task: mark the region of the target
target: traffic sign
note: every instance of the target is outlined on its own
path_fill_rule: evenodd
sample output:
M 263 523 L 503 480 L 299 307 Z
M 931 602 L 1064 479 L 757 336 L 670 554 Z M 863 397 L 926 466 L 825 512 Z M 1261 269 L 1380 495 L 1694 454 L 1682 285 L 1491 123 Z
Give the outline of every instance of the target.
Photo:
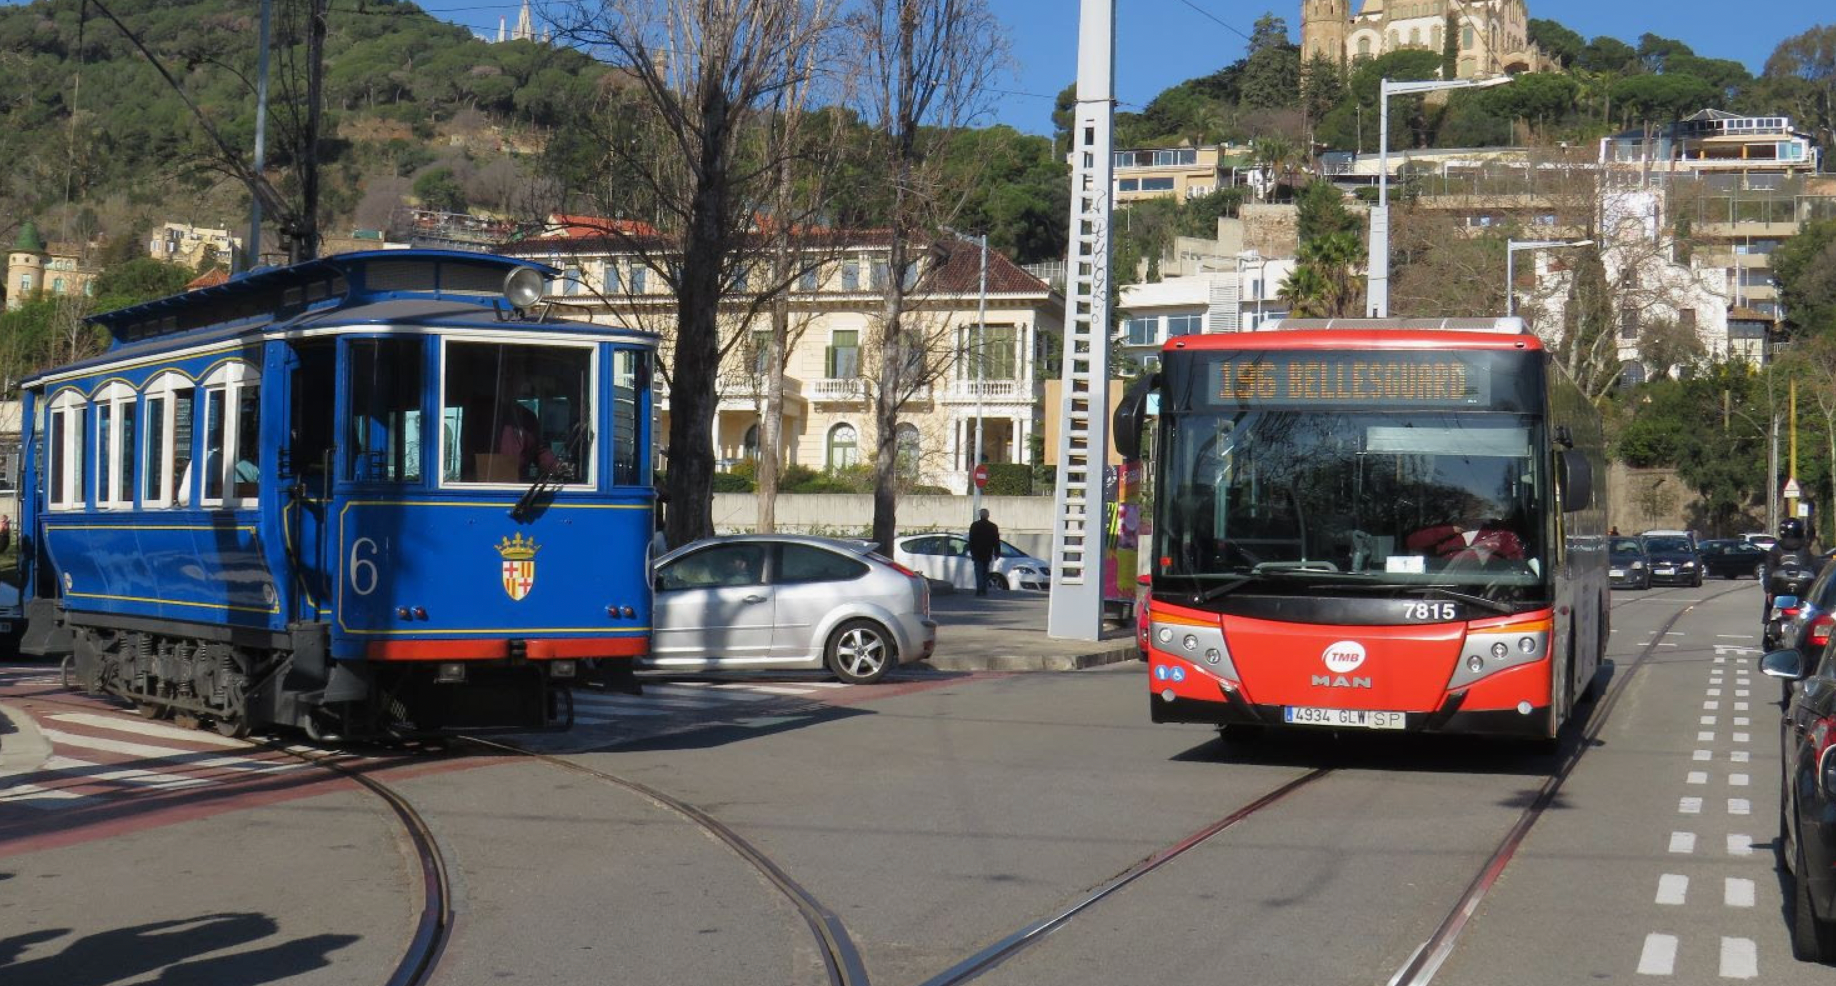
M 974 484 L 977 489 L 982 489 L 986 486 L 989 474 L 988 469 L 986 464 L 978 464 L 974 469 L 972 475 Z
M 1784 497 L 1793 499 L 1801 497 L 1801 488 L 1799 483 L 1795 477 L 1789 479 L 1785 485 L 1783 492 Z

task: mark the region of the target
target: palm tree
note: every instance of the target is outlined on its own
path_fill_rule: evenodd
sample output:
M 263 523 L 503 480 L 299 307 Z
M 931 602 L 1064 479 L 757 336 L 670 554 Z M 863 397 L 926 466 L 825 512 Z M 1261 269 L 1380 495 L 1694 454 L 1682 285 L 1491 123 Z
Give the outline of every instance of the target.
M 1364 278 L 1355 272 L 1361 260 L 1361 241 L 1355 232 L 1337 232 L 1316 237 L 1303 244 L 1298 255 L 1298 264 L 1279 290 L 1279 297 L 1289 305 L 1294 317 L 1329 318 L 1353 317 L 1361 311 L 1360 299 L 1363 292 Z
M 1253 142 L 1254 161 L 1270 176 L 1270 196 L 1288 175 L 1299 154 L 1299 149 L 1293 141 L 1281 135 L 1271 135 L 1258 138 Z

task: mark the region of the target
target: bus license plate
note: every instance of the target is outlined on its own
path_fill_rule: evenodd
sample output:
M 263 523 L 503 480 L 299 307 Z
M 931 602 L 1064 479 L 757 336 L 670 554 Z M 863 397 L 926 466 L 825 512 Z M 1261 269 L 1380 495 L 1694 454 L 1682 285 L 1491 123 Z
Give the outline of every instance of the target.
M 1284 721 L 1291 724 L 1314 725 L 1338 728 L 1359 728 L 1400 730 L 1405 728 L 1406 718 L 1405 713 L 1397 712 L 1336 709 L 1312 707 L 1284 707 Z

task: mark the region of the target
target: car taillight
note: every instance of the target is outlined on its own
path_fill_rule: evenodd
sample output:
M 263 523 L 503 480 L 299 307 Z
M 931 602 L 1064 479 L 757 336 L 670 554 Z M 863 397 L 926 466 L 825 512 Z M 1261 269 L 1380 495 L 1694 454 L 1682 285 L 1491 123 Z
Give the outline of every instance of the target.
M 1799 608 L 1793 607 L 1791 608 L 1786 608 L 1778 610 L 1778 618 L 1787 620 L 1794 619 L 1798 616 L 1801 611 Z
M 901 564 L 891 560 L 882 558 L 882 562 L 901 574 L 911 578 L 918 579 L 922 581 L 923 577 L 915 571 Z
M 1819 648 L 1825 647 L 1829 642 L 1833 627 L 1836 627 L 1836 615 L 1825 613 L 1816 617 L 1809 625 L 1807 640 L 1811 646 Z

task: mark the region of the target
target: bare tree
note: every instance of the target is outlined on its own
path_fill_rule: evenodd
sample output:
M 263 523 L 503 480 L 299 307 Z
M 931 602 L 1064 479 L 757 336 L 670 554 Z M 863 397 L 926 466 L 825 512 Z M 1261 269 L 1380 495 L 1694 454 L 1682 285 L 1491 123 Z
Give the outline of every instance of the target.
M 821 43 L 824 27 L 821 0 L 576 0 L 554 11 L 557 35 L 621 69 L 608 81 L 589 136 L 597 161 L 596 198 L 607 216 L 649 220 L 651 229 L 623 223 L 607 223 L 606 235 L 667 284 L 674 298 L 671 344 L 666 537 L 674 545 L 712 534 L 713 431 L 721 357 L 738 339 L 721 331 L 722 301 L 741 280 L 753 274 L 762 247 L 756 224 L 771 202 L 779 171 L 772 158 L 783 146 L 766 139 L 766 124 L 807 79 L 811 60 L 803 51 Z M 761 284 L 748 293 L 751 311 L 762 311 L 788 284 Z
M 858 81 L 860 114 L 872 125 L 887 187 L 888 261 L 869 359 L 877 364 L 873 377 L 875 490 L 872 540 L 889 546 L 896 534 L 898 467 L 897 427 L 902 406 L 921 390 L 921 379 L 936 370 L 919 371 L 928 344 L 907 316 L 912 294 L 919 283 L 916 247 L 955 216 L 962 200 L 961 191 L 946 188 L 937 160 L 951 141 L 989 106 L 988 82 L 1005 56 L 1005 39 L 985 0 L 855 0 L 849 19 L 850 75 Z

